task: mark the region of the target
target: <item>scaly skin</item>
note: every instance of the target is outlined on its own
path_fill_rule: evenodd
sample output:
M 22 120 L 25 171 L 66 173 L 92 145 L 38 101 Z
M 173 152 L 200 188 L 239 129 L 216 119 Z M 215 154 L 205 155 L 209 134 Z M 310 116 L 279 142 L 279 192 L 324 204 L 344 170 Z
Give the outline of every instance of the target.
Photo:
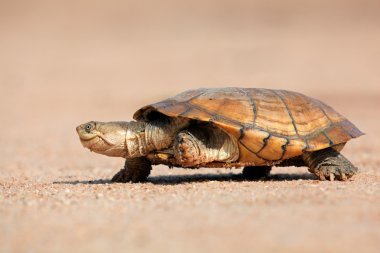
M 154 121 L 149 123 L 132 121 L 130 122 L 100 122 L 92 121 L 77 127 L 77 131 L 83 146 L 94 152 L 105 155 L 115 157 L 123 157 L 127 159 L 144 156 L 153 151 L 167 148 L 172 144 L 177 132 L 188 125 L 188 121 L 184 119 L 174 119 L 169 122 L 161 121 Z

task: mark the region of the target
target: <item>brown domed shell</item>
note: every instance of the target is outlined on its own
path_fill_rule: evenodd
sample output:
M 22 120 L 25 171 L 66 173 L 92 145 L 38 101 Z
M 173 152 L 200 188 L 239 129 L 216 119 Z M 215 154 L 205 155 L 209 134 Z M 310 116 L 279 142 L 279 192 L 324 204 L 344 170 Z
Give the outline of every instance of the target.
M 153 111 L 157 111 L 171 117 L 183 117 L 212 123 L 238 139 L 240 153 L 239 162 L 251 162 L 257 165 L 278 161 L 301 155 L 305 151 L 314 151 L 344 143 L 364 134 L 349 121 L 330 107 L 322 102 L 299 93 L 289 91 L 252 88 L 220 88 L 216 89 L 201 89 L 191 90 L 181 93 L 176 96 L 142 108 L 133 115 L 136 120 L 147 121 L 149 114 Z

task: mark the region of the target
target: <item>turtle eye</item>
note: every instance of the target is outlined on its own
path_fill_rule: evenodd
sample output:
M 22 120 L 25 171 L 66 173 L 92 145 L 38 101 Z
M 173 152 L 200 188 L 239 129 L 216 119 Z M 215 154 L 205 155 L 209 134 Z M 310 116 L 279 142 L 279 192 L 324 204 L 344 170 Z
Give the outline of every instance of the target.
M 93 128 L 93 124 L 91 123 L 87 123 L 84 127 L 85 131 L 88 133 L 90 133 Z

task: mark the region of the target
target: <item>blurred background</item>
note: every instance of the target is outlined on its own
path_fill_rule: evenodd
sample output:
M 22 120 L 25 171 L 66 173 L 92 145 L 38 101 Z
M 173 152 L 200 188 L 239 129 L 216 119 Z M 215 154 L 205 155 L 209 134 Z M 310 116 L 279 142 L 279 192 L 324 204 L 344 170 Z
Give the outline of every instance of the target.
M 210 0 L 178 2 L 174 0 L 152 1 L 47 1 L 0 1 L 0 82 L 3 96 L 1 100 L 1 112 L 15 117 L 3 119 L 3 124 L 19 122 L 20 118 L 37 117 L 44 112 L 59 122 L 67 114 L 78 119 L 87 118 L 113 119 L 113 113 L 119 119 L 128 119 L 139 106 L 173 95 L 188 88 L 231 86 L 277 88 L 295 90 L 317 97 L 334 94 L 337 98 L 351 95 L 378 96 L 380 83 L 380 1 L 310 1 L 292 0 L 280 1 Z M 327 102 L 334 103 L 334 98 Z
M 89 0 L 41 1 L 0 0 L 0 116 L 2 134 L 0 138 L 0 166 L 3 194 L 8 191 L 19 192 L 8 183 L 23 178 L 21 189 L 28 182 L 48 183 L 72 178 L 82 180 L 109 178 L 124 162 L 120 159 L 111 159 L 86 152 L 80 145 L 75 132 L 76 125 L 91 120 L 130 120 L 134 111 L 142 106 L 176 94 L 189 88 L 232 86 L 273 88 L 294 90 L 325 101 L 351 120 L 368 135 L 347 146 L 346 154 L 359 154 L 351 159 L 367 168 L 366 172 L 379 175 L 377 168 L 380 162 L 374 158 L 380 150 L 379 137 L 380 75 L 380 0 L 359 0 L 306 1 L 300 0 L 201 0 L 183 1 L 167 0 L 153 1 L 113 0 L 107 1 Z M 3 197 L 3 219 L 0 223 L 3 233 L 2 238 L 22 247 L 11 238 L 19 233 L 30 236 L 31 226 L 39 223 L 38 219 L 31 225 L 26 225 L 27 216 L 17 223 L 18 218 L 12 214 L 17 201 L 9 200 L 7 209 Z M 21 211 L 29 198 L 17 195 Z M 62 214 L 58 212 L 47 220 L 52 222 Z M 11 224 L 18 224 L 18 232 L 11 229 Z M 167 170 L 158 171 L 156 175 L 167 175 Z M 29 246 L 38 240 L 29 239 Z

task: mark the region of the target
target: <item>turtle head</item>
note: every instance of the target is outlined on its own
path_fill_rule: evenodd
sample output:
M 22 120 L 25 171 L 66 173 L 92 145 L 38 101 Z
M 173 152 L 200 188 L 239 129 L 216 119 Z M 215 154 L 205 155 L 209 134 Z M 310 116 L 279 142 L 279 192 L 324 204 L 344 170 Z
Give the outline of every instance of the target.
M 87 123 L 79 125 L 76 129 L 80 139 L 82 145 L 92 151 L 97 153 L 115 157 L 126 157 L 126 135 L 128 126 L 128 122 L 100 122 L 92 121 Z

